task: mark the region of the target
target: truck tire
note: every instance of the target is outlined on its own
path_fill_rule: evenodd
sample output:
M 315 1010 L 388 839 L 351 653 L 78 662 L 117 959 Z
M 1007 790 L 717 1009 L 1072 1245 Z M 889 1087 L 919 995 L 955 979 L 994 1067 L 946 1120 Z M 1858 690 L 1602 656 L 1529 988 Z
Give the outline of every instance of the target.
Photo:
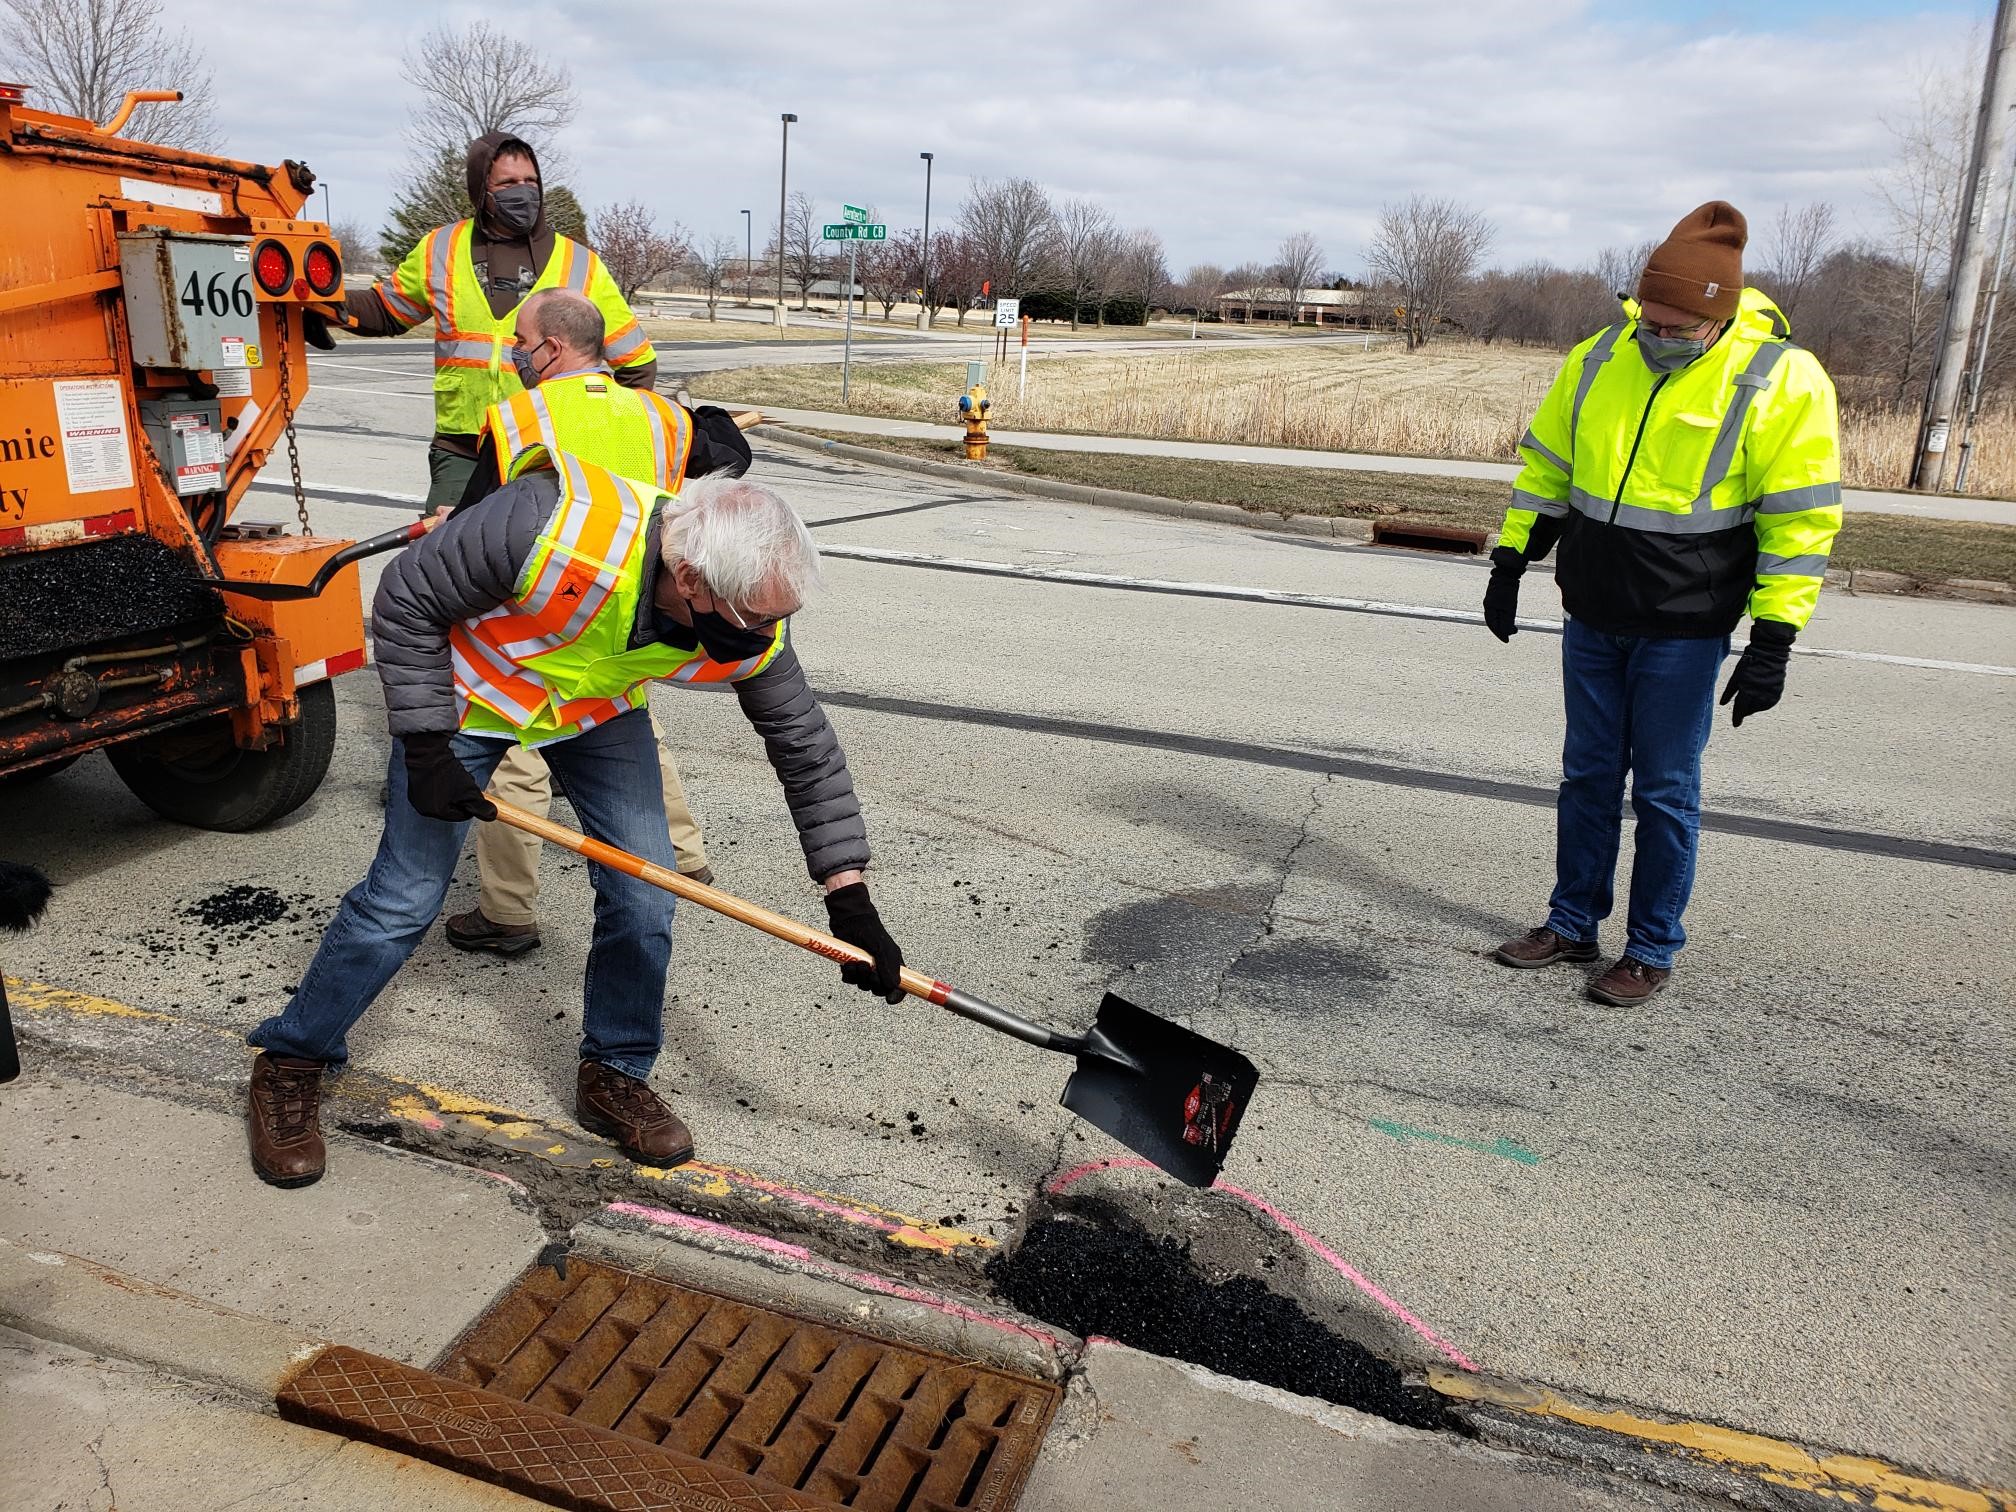
M 26 788 L 67 769 L 81 759 L 82 752 L 57 757 L 20 771 L 0 775 L 0 792 Z
M 293 812 L 317 790 L 330 765 L 336 739 L 336 713 L 333 682 L 324 680 L 298 691 L 299 718 L 284 729 L 284 743 L 265 751 L 242 750 L 232 742 L 228 718 L 215 721 L 216 739 L 195 754 L 164 758 L 143 741 L 108 747 L 107 754 L 118 776 L 138 798 L 161 817 L 200 828 L 228 832 L 246 832 Z

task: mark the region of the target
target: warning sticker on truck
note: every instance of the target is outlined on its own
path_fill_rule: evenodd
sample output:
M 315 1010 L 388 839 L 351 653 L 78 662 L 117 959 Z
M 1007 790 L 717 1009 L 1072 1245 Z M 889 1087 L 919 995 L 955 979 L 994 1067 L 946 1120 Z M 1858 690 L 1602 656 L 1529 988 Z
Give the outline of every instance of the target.
M 69 490 L 77 494 L 131 488 L 134 482 L 123 392 L 118 380 L 62 380 L 53 383 Z

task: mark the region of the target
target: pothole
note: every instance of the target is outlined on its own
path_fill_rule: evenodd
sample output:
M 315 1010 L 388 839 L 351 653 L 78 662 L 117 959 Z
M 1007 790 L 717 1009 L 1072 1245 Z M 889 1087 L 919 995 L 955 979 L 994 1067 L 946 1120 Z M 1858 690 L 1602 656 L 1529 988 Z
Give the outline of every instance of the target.
M 1458 1427 L 1438 1394 L 1405 1378 L 1400 1367 L 1324 1324 L 1293 1299 L 1274 1292 L 1255 1276 L 1237 1275 L 1213 1280 L 1194 1259 L 1188 1243 L 1156 1235 L 1116 1210 L 1101 1209 L 1095 1219 L 1069 1212 L 1044 1215 L 1032 1224 L 1018 1246 L 988 1262 L 986 1274 L 1001 1297 L 1020 1310 L 1079 1337 L 1102 1336 L 1150 1353 L 1203 1366 L 1216 1372 L 1324 1400 L 1410 1427 L 1433 1429 Z

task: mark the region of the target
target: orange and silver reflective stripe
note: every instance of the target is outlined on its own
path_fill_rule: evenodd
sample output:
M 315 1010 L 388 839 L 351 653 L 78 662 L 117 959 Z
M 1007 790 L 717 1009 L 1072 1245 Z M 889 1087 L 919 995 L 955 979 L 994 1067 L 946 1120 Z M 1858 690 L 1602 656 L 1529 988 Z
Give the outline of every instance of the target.
M 732 664 L 720 663 L 704 656 L 683 664 L 669 675 L 669 680 L 688 683 L 732 682 L 754 674 L 779 652 L 784 631 L 783 621 L 779 621 L 774 627 L 770 646 L 763 652 Z
M 379 279 L 373 286 L 374 292 L 388 313 L 408 326 L 421 324 L 429 318 L 430 311 L 412 302 L 397 285 L 396 273 Z
M 558 446 L 549 406 L 535 388 L 521 392 L 496 407 L 500 443 L 498 461 L 500 473 L 505 472 L 510 462 L 531 444 L 544 444 L 550 452 L 557 452 Z M 526 431 L 536 427 L 538 434 L 534 440 L 527 440 Z
M 531 723 L 545 699 L 541 686 L 522 677 L 514 666 L 504 661 L 465 626 L 459 625 L 450 628 L 451 662 L 458 693 L 485 703 L 501 716 L 522 728 Z
M 610 598 L 614 581 L 643 524 L 634 501 L 612 476 L 601 469 L 590 469 L 566 453 L 556 453 L 564 474 L 561 505 L 548 535 L 550 547 L 535 581 L 518 602 L 521 617 L 542 632 L 500 647 L 513 656 L 558 648 L 576 639 Z M 556 623 L 556 611 L 565 609 L 567 615 Z
M 626 365 L 649 345 L 638 321 L 633 317 L 626 325 L 616 332 L 605 337 L 603 355 L 613 365 Z
M 651 424 L 654 453 L 654 479 L 661 488 L 676 493 L 682 480 L 690 451 L 692 434 L 690 417 L 682 407 L 673 404 L 648 390 L 642 390 L 637 396 L 643 400 Z

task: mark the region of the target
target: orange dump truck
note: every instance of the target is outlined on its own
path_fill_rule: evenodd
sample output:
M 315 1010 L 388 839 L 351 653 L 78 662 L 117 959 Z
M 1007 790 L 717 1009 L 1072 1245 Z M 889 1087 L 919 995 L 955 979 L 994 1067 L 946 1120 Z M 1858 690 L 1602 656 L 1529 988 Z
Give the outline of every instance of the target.
M 366 661 L 355 557 L 395 545 L 416 527 L 359 544 L 312 535 L 294 468 L 300 533 L 231 524 L 231 515 L 276 444 L 293 451 L 292 414 L 308 390 L 302 313 L 341 302 L 341 252 L 325 225 L 299 218 L 315 180 L 299 162 L 268 167 L 122 138 L 117 133 L 139 100 L 178 98 L 162 91 L 135 96 L 105 125 L 28 108 L 22 87 L 0 85 L 0 520 L 0 791 L 36 782 L 101 747 L 128 788 L 163 817 L 218 830 L 246 830 L 298 808 L 322 782 L 336 740 L 332 678 Z

